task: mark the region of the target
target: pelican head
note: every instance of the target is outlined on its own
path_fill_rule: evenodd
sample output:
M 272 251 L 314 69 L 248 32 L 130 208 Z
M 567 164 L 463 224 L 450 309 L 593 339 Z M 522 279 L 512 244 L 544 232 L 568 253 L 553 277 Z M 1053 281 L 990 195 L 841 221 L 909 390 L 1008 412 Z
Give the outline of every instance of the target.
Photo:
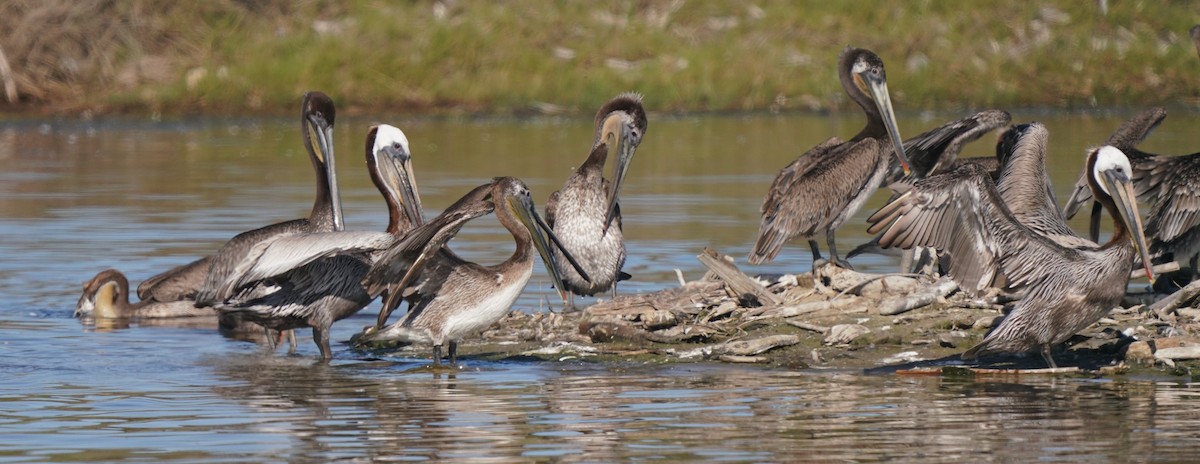
M 126 278 L 121 272 L 114 269 L 105 269 L 83 285 L 83 292 L 77 304 L 73 317 L 81 317 L 90 315 L 98 319 L 123 317 L 117 307 L 120 301 L 129 301 L 124 294 L 128 289 L 128 282 Z
M 996 150 L 996 154 L 1001 166 L 1006 166 L 1011 158 L 1019 153 L 1044 153 L 1047 147 L 1049 134 L 1044 125 L 1038 121 L 1026 124 L 1014 125 L 1000 135 Z
M 645 134 L 648 123 L 641 95 L 634 93 L 623 93 L 602 106 L 596 117 L 596 134 L 594 147 L 602 143 L 615 150 L 617 156 L 611 188 L 608 193 L 607 210 L 604 223 L 605 231 L 609 227 L 618 207 L 618 193 L 635 152 Z
M 1154 281 L 1151 262 L 1131 180 L 1132 169 L 1126 155 L 1114 146 L 1102 146 L 1089 154 L 1089 162 L 1092 166 L 1091 173 L 1094 197 L 1111 208 L 1113 215 L 1123 222 L 1126 229 L 1130 231 L 1130 239 L 1141 259 L 1149 281 Z M 1114 239 L 1119 239 L 1119 233 L 1114 235 Z M 1095 191 L 1097 187 L 1101 191 Z
M 381 190 L 388 192 L 389 208 L 393 204 L 400 206 L 407 220 L 408 228 L 416 227 L 424 223 L 422 216 L 422 206 L 413 174 L 408 139 L 402 130 L 390 125 L 382 124 L 371 128 L 367 140 L 367 162 L 372 179 Z M 390 218 L 389 233 L 401 233 L 397 211 L 389 211 L 394 216 Z
M 549 244 L 553 243 L 581 276 L 590 283 L 590 278 L 571 254 L 563 245 L 551 228 L 537 213 L 528 188 L 519 178 L 503 177 L 495 180 L 493 196 L 497 196 L 503 201 L 495 201 L 497 208 L 504 207 L 530 232 L 533 244 L 539 253 L 556 289 L 564 302 L 569 302 L 569 296 L 562 278 L 562 273 L 549 250 Z
M 903 170 L 906 175 L 910 172 L 909 164 L 904 152 L 902 139 L 899 133 L 886 82 L 886 73 L 882 59 L 874 53 L 866 49 L 848 48 L 843 54 L 843 60 L 848 63 L 851 79 L 859 91 L 869 97 L 875 105 L 894 147 L 895 154 L 900 163 Z
M 344 230 L 342 207 L 337 183 L 333 145 L 333 129 L 336 111 L 332 99 L 327 95 L 318 91 L 305 92 L 302 107 L 302 125 L 304 136 L 304 143 L 319 175 L 324 176 L 324 188 L 319 188 L 319 194 L 327 194 L 332 210 L 334 227 L 336 231 Z

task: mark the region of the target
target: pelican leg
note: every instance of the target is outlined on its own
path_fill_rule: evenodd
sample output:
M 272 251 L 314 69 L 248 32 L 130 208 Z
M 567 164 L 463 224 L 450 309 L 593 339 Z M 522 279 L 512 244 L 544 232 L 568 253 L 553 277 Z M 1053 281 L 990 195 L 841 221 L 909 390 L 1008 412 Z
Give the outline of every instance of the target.
M 1195 281 L 1198 274 L 1197 265 L 1200 264 L 1200 254 L 1192 256 L 1189 261 L 1189 265 L 1191 269 L 1191 275 L 1189 281 Z
M 835 231 L 831 229 L 827 231 L 827 243 L 829 248 L 830 258 L 829 262 L 844 269 L 852 270 L 853 268 L 849 263 L 839 258 L 836 248 L 835 241 Z
M 280 332 L 281 339 L 286 336 L 289 343 L 289 349 L 288 354 L 295 354 L 297 347 L 297 342 L 294 329 L 290 329 Z
M 1044 344 L 1041 353 L 1044 359 L 1048 365 L 1051 369 L 1056 369 L 1057 366 L 1052 357 L 1050 344 Z
M 265 326 L 262 326 L 264 330 L 265 337 L 267 341 L 268 345 L 269 351 L 273 353 L 277 349 L 276 340 L 277 334 L 270 329 Z
M 819 251 L 819 247 L 817 241 L 809 239 L 808 243 L 811 249 L 813 257 L 813 264 L 817 261 L 823 259 Z
M 442 352 L 442 345 L 438 344 L 439 345 L 434 345 L 433 350 L 433 362 L 434 366 L 440 366 L 441 362 Z
M 449 347 L 450 367 L 458 367 L 457 358 L 457 347 L 458 345 L 456 341 L 449 341 Z
M 321 360 L 326 361 L 332 359 L 332 353 L 329 340 L 329 334 L 327 330 L 319 327 L 313 327 L 312 330 L 314 339 L 317 344 L 321 353 Z
M 912 271 L 914 259 L 914 249 L 909 249 L 903 250 L 899 266 L 899 272 L 904 273 L 908 273 Z

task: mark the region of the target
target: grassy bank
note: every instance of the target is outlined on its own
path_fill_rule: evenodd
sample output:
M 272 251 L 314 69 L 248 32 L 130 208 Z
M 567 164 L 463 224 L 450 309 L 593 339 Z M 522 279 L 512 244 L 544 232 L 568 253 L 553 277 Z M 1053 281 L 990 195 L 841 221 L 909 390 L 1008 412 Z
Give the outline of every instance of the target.
M 587 112 L 621 90 L 641 91 L 654 111 L 836 110 L 850 104 L 841 92 L 833 65 L 846 44 L 874 49 L 886 60 L 893 97 L 899 109 L 1040 106 L 1067 108 L 1192 103 L 1200 93 L 1200 62 L 1187 34 L 1197 12 L 1194 6 L 1148 1 L 1109 1 L 1106 14 L 1092 1 L 1054 1 L 1038 5 L 945 1 L 897 2 L 726 2 L 676 1 L 552 2 L 385 1 L 305 2 L 219 0 L 199 2 L 49 0 L 6 2 L 0 9 L 0 45 L 8 59 L 19 100 L 12 104 L 0 97 L 0 111 L 61 113 L 158 112 L 170 114 L 292 113 L 305 89 L 325 89 L 347 110 L 357 112 L 501 114 Z

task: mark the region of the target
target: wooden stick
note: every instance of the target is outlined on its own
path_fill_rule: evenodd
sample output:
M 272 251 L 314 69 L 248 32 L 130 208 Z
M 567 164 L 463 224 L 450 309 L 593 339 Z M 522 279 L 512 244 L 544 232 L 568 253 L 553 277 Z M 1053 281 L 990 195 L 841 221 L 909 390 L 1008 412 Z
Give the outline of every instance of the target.
M 1177 260 L 1172 262 L 1164 263 L 1152 266 L 1152 271 L 1157 275 L 1177 271 L 1181 268 Z M 1144 267 L 1140 267 L 1133 270 L 1130 277 L 1131 279 L 1144 278 L 1146 277 L 1146 273 Z
M 1194 281 L 1176 292 L 1165 298 L 1155 303 L 1149 307 L 1159 318 L 1164 320 L 1179 307 L 1187 303 L 1198 295 L 1200 295 L 1200 281 Z
M 710 247 L 706 247 L 703 253 L 697 256 L 700 262 L 716 275 L 738 296 L 749 294 L 754 296 L 765 306 L 775 306 L 782 303 L 779 297 L 768 290 L 756 280 L 747 276 L 739 270 L 735 264 L 723 258 L 714 250 Z
M 921 292 L 912 294 L 906 296 L 890 298 L 880 303 L 879 310 L 879 315 L 895 315 L 910 311 L 914 309 L 926 306 L 935 302 L 940 298 L 950 294 L 958 288 L 958 284 L 948 278 L 943 278 L 938 281 Z

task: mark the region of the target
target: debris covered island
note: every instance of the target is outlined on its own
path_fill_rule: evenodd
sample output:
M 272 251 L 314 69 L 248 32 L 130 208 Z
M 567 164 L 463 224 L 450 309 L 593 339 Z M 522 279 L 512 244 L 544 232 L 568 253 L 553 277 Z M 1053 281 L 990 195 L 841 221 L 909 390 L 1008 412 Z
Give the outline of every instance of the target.
M 575 311 L 512 311 L 477 338 L 464 341 L 459 350 L 466 356 L 484 359 L 590 360 L 596 362 L 700 362 L 755 363 L 770 368 L 863 370 L 869 373 L 912 375 L 1111 374 L 1150 369 L 1176 375 L 1190 375 L 1200 356 L 1200 310 L 1185 305 L 1200 293 L 1200 286 L 1190 285 L 1171 294 L 1155 293 L 1146 285 L 1132 285 L 1124 303 L 1054 352 L 1062 367 L 1050 370 L 1035 352 L 1025 356 L 994 356 L 966 364 L 959 355 L 978 342 L 1003 317 L 1006 299 L 1003 295 L 969 298 L 951 279 L 909 274 L 868 274 L 819 262 L 812 273 L 749 276 L 738 269 L 731 258 L 709 248 L 697 257 L 709 270 L 703 278 L 651 293 L 621 295 Z M 427 348 L 419 345 L 373 344 L 359 348 L 380 355 L 424 356 Z

